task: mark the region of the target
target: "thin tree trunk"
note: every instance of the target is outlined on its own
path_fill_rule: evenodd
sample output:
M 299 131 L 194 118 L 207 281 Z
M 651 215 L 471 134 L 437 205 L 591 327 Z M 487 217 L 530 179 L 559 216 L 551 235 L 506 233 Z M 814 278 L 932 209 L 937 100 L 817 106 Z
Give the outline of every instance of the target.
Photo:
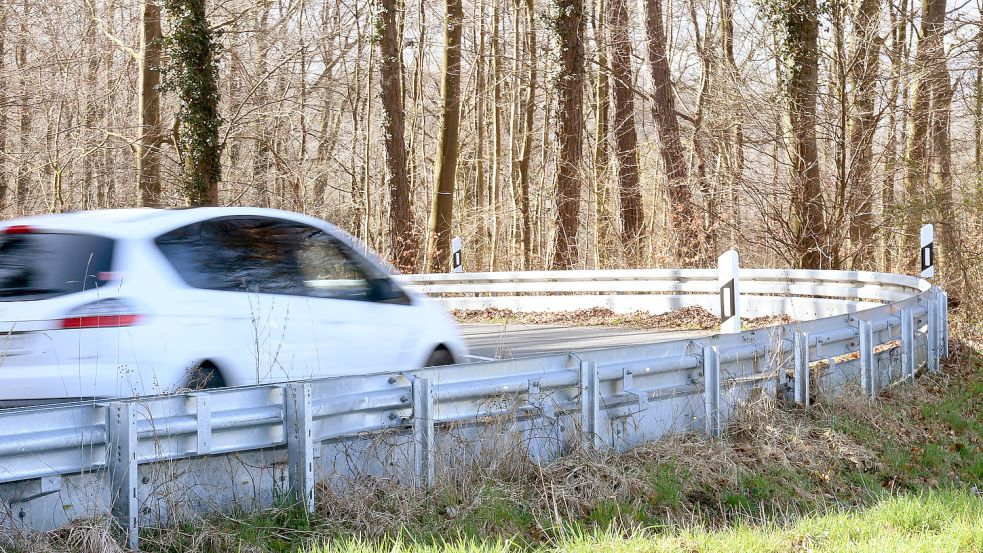
M 486 97 L 487 80 L 485 59 L 486 51 L 485 32 L 486 34 L 485 5 L 484 0 L 479 0 L 477 4 L 478 18 L 478 50 L 476 60 L 476 80 L 475 107 L 476 111 L 475 124 L 476 146 L 476 177 L 474 199 L 474 207 L 478 225 L 477 236 L 476 259 L 483 260 L 486 253 L 487 242 L 486 237 L 486 216 L 485 149 Z
M 852 214 L 848 211 L 847 168 L 847 143 L 849 111 L 847 89 L 847 58 L 845 35 L 845 13 L 843 3 L 836 1 L 831 3 L 834 50 L 834 58 L 831 78 L 832 82 L 831 91 L 836 105 L 835 110 L 836 116 L 835 129 L 833 133 L 833 149 L 835 168 L 835 197 L 833 205 L 834 213 L 828 226 L 831 234 L 842 228 Z M 845 247 L 838 234 L 830 243 L 831 260 L 827 268 L 838 269 L 842 268 Z
M 975 180 L 976 216 L 983 224 L 983 12 L 980 19 L 977 35 L 977 62 L 974 87 L 975 100 L 974 125 L 974 148 L 976 173 Z
M 792 193 L 791 210 L 791 225 L 796 268 L 819 269 L 828 266 L 830 261 L 823 218 L 824 213 L 820 177 L 816 131 L 816 111 L 818 80 L 818 26 L 819 12 L 815 0 L 791 0 L 786 12 L 788 33 L 786 46 L 790 53 L 791 61 L 787 80 L 792 164 L 791 183 Z
M 146 0 L 143 6 L 141 36 L 139 91 L 139 117 L 140 139 L 137 146 L 137 178 L 140 194 L 140 204 L 145 207 L 160 207 L 162 198 L 160 152 L 163 141 L 164 132 L 161 125 L 160 94 L 158 88 L 160 84 L 161 42 L 163 35 L 161 27 L 161 8 L 154 0 Z
M 385 137 L 390 200 L 388 226 L 389 247 L 395 267 L 405 272 L 414 272 L 417 255 L 417 244 L 410 203 L 410 191 L 407 170 L 407 154 L 404 137 L 405 133 L 403 94 L 401 85 L 403 68 L 399 42 L 397 16 L 403 5 L 400 0 L 380 0 L 378 34 L 381 99 L 383 110 L 383 133 Z
M 491 46 L 493 90 L 493 104 L 492 108 L 493 122 L 492 130 L 493 134 L 493 147 L 491 187 L 489 193 L 491 210 L 489 270 L 494 271 L 498 267 L 497 260 L 500 232 L 500 199 L 502 136 L 501 107 L 501 50 L 499 30 L 500 26 L 500 9 L 499 0 L 492 0 L 492 25 Z
M 30 18 L 30 2 L 25 0 L 23 4 L 21 31 L 16 50 L 16 64 L 19 75 L 20 101 L 19 110 L 19 131 L 21 158 L 18 163 L 16 182 L 16 212 L 21 215 L 29 209 L 28 205 L 30 178 L 30 161 L 26 158 L 31 149 L 30 144 L 31 117 L 30 113 L 31 97 L 31 87 L 28 80 L 27 55 L 27 42 L 30 35 L 26 21 Z
M 6 53 L 7 25 L 7 0 L 0 0 L 0 217 L 6 209 L 9 185 L 11 181 L 8 171 L 9 165 L 7 147 L 7 119 L 8 108 L 6 69 L 5 65 Z
M 701 65 L 700 84 L 693 126 L 692 141 L 692 149 L 696 162 L 695 180 L 704 199 L 702 232 L 705 238 L 702 245 L 700 258 L 711 259 L 716 255 L 719 223 L 717 199 L 707 174 L 706 163 L 706 155 L 703 147 L 704 123 L 710 89 L 710 80 L 714 70 L 713 57 L 707 46 L 707 36 L 701 31 L 694 1 L 690 1 L 689 13 L 693 27 L 695 47 Z M 709 23 L 706 27 L 709 34 Z
M 363 161 L 359 187 L 362 218 L 361 217 L 362 227 L 360 234 L 365 243 L 371 246 L 372 242 L 371 230 L 372 210 L 370 178 L 371 180 L 371 156 L 373 144 L 372 105 L 373 96 L 372 91 L 372 77 L 374 70 L 374 48 L 369 47 L 367 69 L 365 75 L 365 82 L 363 122 L 365 131 L 365 139 L 363 145 Z
M 532 261 L 532 225 L 530 199 L 530 162 L 532 155 L 532 139 L 535 110 L 537 79 L 537 51 L 535 25 L 535 9 L 533 0 L 525 0 L 525 16 L 526 28 L 525 37 L 528 68 L 528 80 L 526 84 L 526 96 L 524 100 L 524 120 L 522 124 L 522 143 L 518 166 L 518 185 L 521 196 L 522 238 L 522 270 L 530 270 Z
M 584 9 L 583 0 L 556 0 L 556 14 L 554 23 L 560 50 L 560 70 L 555 82 L 559 94 L 558 133 L 557 137 L 559 148 L 557 179 L 557 226 L 552 259 L 550 265 L 552 269 L 572 269 L 578 260 L 578 246 L 577 239 L 582 183 L 581 167 L 583 135 L 584 49 L 583 41 L 584 27 Z
M 898 128 L 898 101 L 904 57 L 904 47 L 906 32 L 906 8 L 909 0 L 902 0 L 900 17 L 889 3 L 889 17 L 892 41 L 890 52 L 891 66 L 890 89 L 887 101 L 888 107 L 887 140 L 884 149 L 884 178 L 881 190 L 881 230 L 879 235 L 880 271 L 892 272 L 895 228 L 894 222 L 895 196 L 895 183 L 897 170 Z
M 728 83 L 730 99 L 729 104 L 734 107 L 729 115 L 733 118 L 729 126 L 728 141 L 729 148 L 725 158 L 728 169 L 728 181 L 727 186 L 729 203 L 728 216 L 729 235 L 731 246 L 736 246 L 741 222 L 740 214 L 741 208 L 741 193 L 744 167 L 744 131 L 742 121 L 742 105 L 739 95 L 739 70 L 735 61 L 734 48 L 733 0 L 720 0 L 721 43 L 728 76 Z
M 935 211 L 934 218 L 939 229 L 940 267 L 945 273 L 949 280 L 952 293 L 958 297 L 968 282 L 967 264 L 963 260 L 959 238 L 958 218 L 955 213 L 953 190 L 952 157 L 950 134 L 950 124 L 953 90 L 947 65 L 947 59 L 939 36 L 939 59 L 931 65 L 932 99 L 931 131 L 933 155 L 932 154 L 931 188 Z M 938 8 L 944 13 L 944 4 Z
M 943 57 L 941 52 L 945 5 L 945 0 L 922 0 L 921 18 L 921 29 L 918 35 L 916 56 L 913 69 L 914 81 L 912 86 L 910 115 L 905 157 L 904 189 L 905 193 L 905 224 L 901 253 L 904 268 L 914 271 L 917 267 L 919 230 L 923 222 L 924 202 L 923 195 L 928 192 L 928 178 L 929 166 L 928 151 L 929 147 L 928 132 L 930 128 L 932 85 L 931 66 Z
M 442 106 L 439 143 L 435 163 L 435 178 L 427 256 L 431 273 L 451 269 L 450 250 L 450 238 L 453 213 L 453 203 L 459 145 L 461 54 L 461 42 L 463 19 L 461 0 L 445 0 L 445 41 L 441 89 Z
M 880 40 L 877 34 L 880 15 L 880 0 L 862 0 L 853 17 L 853 45 L 851 75 L 853 94 L 853 112 L 851 116 L 849 132 L 849 148 L 851 155 L 848 202 L 848 211 L 851 215 L 849 229 L 851 248 L 851 268 L 869 270 L 875 266 L 873 210 L 873 140 L 876 129 L 875 99 Z
M 615 247 L 614 224 L 611 207 L 611 201 L 608 178 L 610 173 L 609 122 L 609 82 L 608 73 L 610 69 L 607 56 L 608 42 L 605 37 L 607 26 L 605 14 L 606 9 L 605 0 L 597 0 L 595 8 L 594 34 L 598 52 L 598 64 L 595 97 L 595 139 L 594 160 L 595 232 L 595 267 L 599 269 L 606 267 Z
M 645 0 L 648 54 L 653 83 L 653 112 L 659 132 L 661 154 L 665 167 L 667 182 L 666 220 L 669 232 L 669 239 L 679 246 L 676 252 L 677 261 L 682 267 L 697 264 L 702 239 L 695 213 L 678 123 L 666 47 L 666 35 L 663 23 L 661 0 Z
M 611 60 L 612 89 L 614 101 L 614 129 L 616 158 L 618 162 L 618 185 L 621 207 L 621 240 L 626 252 L 626 262 L 634 267 L 640 265 L 639 257 L 642 228 L 644 224 L 641 191 L 639 181 L 639 168 L 632 69 L 631 64 L 632 55 L 628 13 L 625 0 L 608 0 L 608 20 Z

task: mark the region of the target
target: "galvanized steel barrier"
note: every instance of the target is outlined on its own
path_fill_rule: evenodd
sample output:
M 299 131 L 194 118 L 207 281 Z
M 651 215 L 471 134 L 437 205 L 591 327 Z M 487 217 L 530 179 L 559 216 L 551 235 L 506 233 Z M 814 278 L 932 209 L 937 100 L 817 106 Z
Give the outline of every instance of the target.
M 0 412 L 0 532 L 55 528 L 77 518 L 112 514 L 129 533 L 129 544 L 136 548 L 139 526 L 165 524 L 194 512 L 265 507 L 285 495 L 313 508 L 316 482 L 381 476 L 426 486 L 465 455 L 471 459 L 505 433 L 522 437 L 517 445 L 536 460 L 547 460 L 576 447 L 623 450 L 672 432 L 700 431 L 716 437 L 732 412 L 755 395 L 781 396 L 807 406 L 816 394 L 859 393 L 872 397 L 891 383 L 914 378 L 919 366 L 938 372 L 941 357 L 948 355 L 947 298 L 942 291 L 917 278 L 876 272 L 741 270 L 746 315 L 788 313 L 800 322 L 728 335 L 498 361 L 165 396 Z M 535 311 L 602 306 L 618 311 L 647 310 L 658 312 L 694 305 L 717 311 L 717 272 L 697 270 L 639 270 L 416 275 L 402 278 L 412 287 L 436 297 L 450 308 L 500 307 Z

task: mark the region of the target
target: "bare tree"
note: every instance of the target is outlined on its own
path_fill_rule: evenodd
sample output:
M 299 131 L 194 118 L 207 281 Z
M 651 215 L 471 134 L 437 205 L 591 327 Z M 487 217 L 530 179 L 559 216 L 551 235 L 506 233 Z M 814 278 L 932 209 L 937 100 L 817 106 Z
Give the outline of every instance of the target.
M 142 207 L 160 207 L 162 190 L 160 158 L 164 135 L 161 123 L 160 87 L 161 45 L 163 35 L 161 27 L 161 8 L 154 0 L 145 0 L 143 7 L 140 55 L 138 59 L 140 68 L 139 83 L 139 120 L 140 138 L 137 146 L 136 165 L 137 178 Z
M 880 38 L 878 34 L 878 23 L 880 16 L 880 0 L 861 0 L 852 16 L 854 28 L 850 77 L 853 93 L 852 111 L 849 130 L 849 147 L 851 158 L 849 177 L 849 192 L 846 196 L 845 208 L 850 215 L 849 233 L 852 250 L 850 254 L 852 268 L 871 269 L 874 265 L 873 187 L 873 145 L 877 124 L 877 116 L 875 112 L 875 97 L 878 73 L 878 60 L 880 48 Z
M 815 0 L 790 0 L 785 9 L 787 36 L 785 47 L 790 55 L 787 82 L 788 114 L 790 123 L 791 161 L 791 230 L 794 243 L 795 267 L 818 269 L 828 266 L 830 258 L 824 225 L 824 211 L 816 131 L 816 107 L 818 83 L 818 49 L 819 11 Z
M 388 224 L 388 236 L 392 258 L 396 267 L 403 271 L 411 272 L 415 269 L 417 254 L 417 244 L 410 202 L 410 191 L 407 170 L 407 154 L 404 139 L 405 132 L 402 81 L 403 68 L 397 15 L 403 9 L 400 0 L 380 0 L 377 31 L 380 60 L 380 81 L 383 112 L 383 132 L 385 137 L 390 201 Z
M 537 55 L 535 21 L 535 9 L 533 0 L 525 0 L 525 21 L 526 25 L 525 42 L 525 49 L 528 60 L 528 71 L 526 83 L 526 93 L 523 104 L 522 137 L 518 166 L 518 186 L 521 197 L 520 206 L 522 217 L 522 269 L 527 270 L 531 268 L 533 226 L 530 202 L 530 162 L 532 155 L 532 144 L 533 128 L 536 109 L 536 92 L 538 75 L 537 68 Z
M 700 235 L 688 179 L 688 173 L 681 141 L 666 47 L 666 34 L 664 29 L 661 0 L 645 0 L 648 54 L 653 84 L 653 112 L 659 132 L 661 156 L 665 167 L 667 185 L 666 220 L 678 248 L 675 256 L 681 265 L 690 265 L 698 262 L 699 249 L 702 239 Z
M 925 201 L 924 196 L 928 191 L 929 158 L 932 92 L 933 81 L 932 72 L 934 64 L 944 63 L 944 52 L 942 43 L 945 9 L 945 0 L 921 0 L 921 21 L 913 70 L 914 83 L 912 87 L 909 125 L 905 155 L 904 187 L 905 191 L 905 225 L 901 249 L 905 253 L 904 266 L 914 269 L 917 260 L 919 228 L 923 222 Z
M 441 88 L 442 107 L 441 112 L 440 134 L 436 159 L 435 181 L 429 230 L 429 238 L 427 254 L 430 271 L 436 272 L 450 269 L 450 238 L 453 213 L 453 203 L 459 145 L 461 57 L 461 42 L 463 19 L 461 0 L 445 0 L 445 41 Z
M 618 185 L 621 209 L 621 239 L 627 253 L 627 261 L 637 265 L 641 233 L 644 222 L 639 178 L 638 145 L 635 117 L 634 91 L 631 64 L 632 54 L 628 12 L 625 0 L 608 0 L 608 22 L 611 62 L 612 89 L 614 101 L 614 130 L 616 158 L 618 162 Z
M 0 212 L 6 208 L 7 195 L 10 179 L 8 172 L 7 131 L 7 123 L 8 103 L 5 60 L 6 62 L 7 16 L 7 0 L 0 0 Z
M 583 136 L 584 50 L 583 40 L 584 26 L 584 9 L 583 0 L 556 0 L 554 25 L 560 54 L 560 66 L 556 81 L 559 99 L 557 138 L 559 149 L 557 180 L 557 226 L 552 259 L 549 265 L 554 269 L 568 269 L 573 267 L 578 259 L 578 244 L 577 240 L 582 183 L 581 169 Z

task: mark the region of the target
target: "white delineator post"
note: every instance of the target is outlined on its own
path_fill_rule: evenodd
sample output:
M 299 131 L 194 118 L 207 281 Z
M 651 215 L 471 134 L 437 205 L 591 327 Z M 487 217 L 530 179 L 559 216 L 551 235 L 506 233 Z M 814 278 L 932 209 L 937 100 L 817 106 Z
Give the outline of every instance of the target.
M 452 239 L 452 273 L 463 273 L 462 245 L 462 240 L 459 236 Z
M 934 263 L 935 259 L 934 250 L 934 228 L 932 224 L 926 224 L 921 227 L 920 238 L 920 265 L 921 269 L 920 276 L 923 278 L 929 278 L 934 277 Z
M 739 275 L 739 257 L 737 251 L 730 249 L 718 258 L 718 275 L 720 302 L 720 316 L 721 322 L 720 333 L 741 333 L 741 309 Z

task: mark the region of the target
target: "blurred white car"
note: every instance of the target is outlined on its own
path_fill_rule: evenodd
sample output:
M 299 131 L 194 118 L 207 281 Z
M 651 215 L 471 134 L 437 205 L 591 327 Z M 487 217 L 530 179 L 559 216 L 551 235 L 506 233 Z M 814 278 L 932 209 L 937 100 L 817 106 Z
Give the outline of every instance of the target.
M 437 303 L 399 287 L 382 262 L 344 232 L 316 218 L 277 210 L 242 208 L 199 208 L 176 210 L 131 209 L 94 211 L 33 217 L 0 223 L 0 407 L 47 402 L 54 400 L 141 396 L 178 390 L 247 385 L 328 376 L 402 370 L 463 361 L 467 353 L 456 325 Z

